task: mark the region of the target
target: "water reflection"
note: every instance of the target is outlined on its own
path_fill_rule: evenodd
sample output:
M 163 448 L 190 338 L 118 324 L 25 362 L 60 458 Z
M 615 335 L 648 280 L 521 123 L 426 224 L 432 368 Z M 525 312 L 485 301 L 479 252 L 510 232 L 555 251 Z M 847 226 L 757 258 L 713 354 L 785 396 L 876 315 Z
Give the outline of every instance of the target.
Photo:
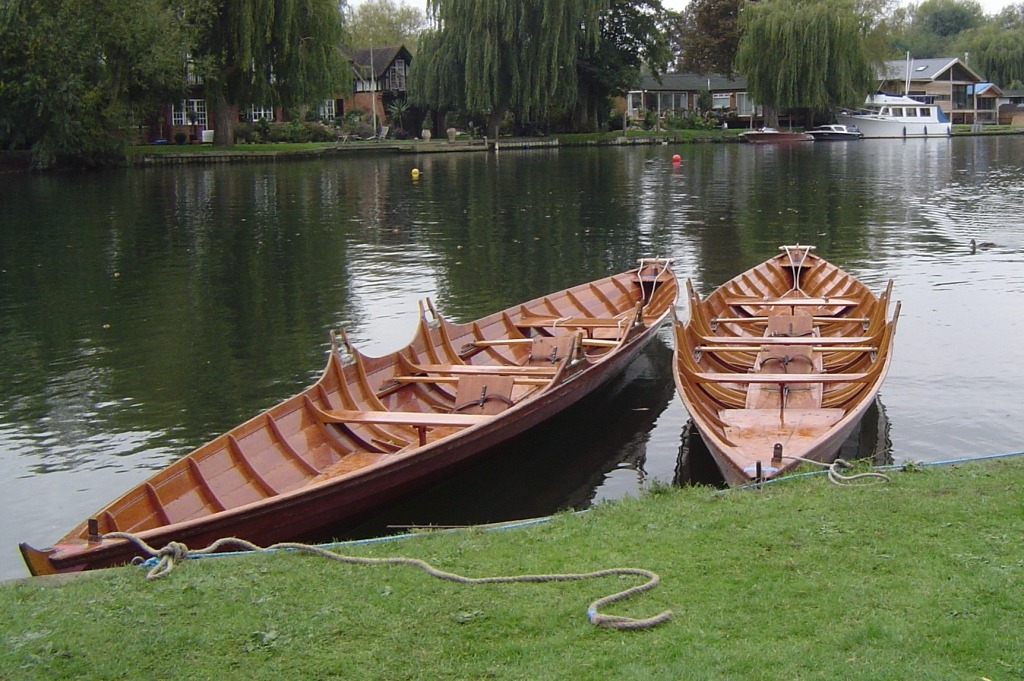
M 158 467 L 309 384 L 325 363 L 329 330 L 345 326 L 356 345 L 375 355 L 398 348 L 413 335 L 417 300 L 430 295 L 443 313 L 462 322 L 533 297 L 632 266 L 640 256 L 669 255 L 702 294 L 775 253 L 780 242 L 804 242 L 878 291 L 891 278 L 903 306 L 892 367 L 882 390 L 891 458 L 930 460 L 1019 450 L 1024 434 L 1015 410 L 1024 376 L 1018 343 L 1024 324 L 1012 311 L 1024 307 L 1024 225 L 1017 214 L 1024 195 L 1024 137 L 867 141 L 846 145 L 705 145 L 432 155 L 380 155 L 291 163 L 156 168 L 90 175 L 7 176 L 0 204 L 0 501 L 0 508 L 18 520 L 0 529 L 0 577 L 23 573 L 13 546 L 23 538 L 44 544 Z M 611 393 L 594 429 L 580 412 L 525 446 L 446 492 L 479 519 L 536 514 L 638 492 L 643 480 L 674 478 L 686 414 L 672 390 L 666 333 L 637 378 Z M 997 244 L 969 256 L 969 239 Z M 401 522 L 425 522 L 411 512 Z

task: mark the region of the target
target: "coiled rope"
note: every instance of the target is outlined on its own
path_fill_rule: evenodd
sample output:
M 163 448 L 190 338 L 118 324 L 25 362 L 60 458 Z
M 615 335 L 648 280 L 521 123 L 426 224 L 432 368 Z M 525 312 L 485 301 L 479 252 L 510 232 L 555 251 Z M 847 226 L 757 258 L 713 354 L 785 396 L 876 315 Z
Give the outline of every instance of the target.
M 850 475 L 845 475 L 839 471 L 851 468 L 851 464 L 843 459 L 838 458 L 830 464 L 816 461 L 807 458 L 792 456 L 784 456 L 787 458 L 827 468 L 828 479 L 834 484 L 839 485 L 848 485 L 856 483 L 857 480 L 872 479 L 876 479 L 874 481 L 866 484 L 878 484 L 891 481 L 890 477 L 883 473 L 873 471 Z
M 671 619 L 671 609 L 652 617 L 637 619 L 628 617 L 601 614 L 598 610 L 604 606 L 652 589 L 660 582 L 659 576 L 652 571 L 638 568 L 612 568 L 587 573 L 549 574 L 487 577 L 472 578 L 440 570 L 419 559 L 400 557 L 377 558 L 342 555 L 318 546 L 294 542 L 284 542 L 262 547 L 240 538 L 221 538 L 204 549 L 190 550 L 184 543 L 172 542 L 160 549 L 155 549 L 135 534 L 120 532 L 103 534 L 104 539 L 124 539 L 132 542 L 143 552 L 157 561 L 147 574 L 149 580 L 161 578 L 172 572 L 178 563 L 190 557 L 217 553 L 228 547 L 256 552 L 270 552 L 280 550 L 297 551 L 345 563 L 364 565 L 405 565 L 419 568 L 437 578 L 462 584 L 487 584 L 529 582 L 559 582 L 592 579 L 614 575 L 635 575 L 648 578 L 645 583 L 593 601 L 588 607 L 587 618 L 590 623 L 601 628 L 625 630 L 650 628 Z

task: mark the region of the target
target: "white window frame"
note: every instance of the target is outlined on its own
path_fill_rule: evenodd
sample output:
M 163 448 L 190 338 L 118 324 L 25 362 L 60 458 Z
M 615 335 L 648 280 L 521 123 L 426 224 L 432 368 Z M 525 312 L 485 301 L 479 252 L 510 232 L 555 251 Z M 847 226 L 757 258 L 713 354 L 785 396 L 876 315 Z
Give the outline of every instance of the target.
M 249 112 L 249 121 L 254 122 L 264 119 L 270 122 L 275 122 L 275 115 L 273 107 L 263 107 L 251 106 Z
M 208 125 L 207 109 L 205 99 L 188 99 L 172 105 L 172 125 L 177 126 L 191 126 L 194 122 L 188 119 L 187 111 L 193 111 L 196 113 L 196 119 L 194 123 L 196 125 L 203 129 L 207 129 Z

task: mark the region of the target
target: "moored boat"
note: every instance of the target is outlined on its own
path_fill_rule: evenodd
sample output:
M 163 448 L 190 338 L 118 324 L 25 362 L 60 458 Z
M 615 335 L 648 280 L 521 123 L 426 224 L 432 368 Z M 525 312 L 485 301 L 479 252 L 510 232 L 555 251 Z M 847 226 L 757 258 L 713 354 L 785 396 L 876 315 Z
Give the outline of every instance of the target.
M 877 93 L 866 97 L 864 108 L 857 111 L 845 111 L 835 114 L 839 124 L 856 126 L 867 138 L 949 137 L 953 132 L 950 121 L 938 104 L 921 102 L 906 96 Z
M 830 124 L 816 127 L 808 131 L 815 141 L 848 141 L 859 140 L 864 137 L 863 133 L 854 125 Z
M 21 544 L 21 552 L 32 575 L 77 571 L 126 563 L 138 554 L 137 543 L 109 534 L 128 533 L 157 549 L 175 541 L 199 550 L 226 536 L 264 544 L 293 540 L 361 516 L 561 412 L 623 370 L 645 346 L 674 307 L 679 287 L 669 259 L 644 259 L 637 268 L 532 300 L 468 323 L 449 322 L 427 301 L 421 305 L 418 328 L 410 344 L 381 358 L 363 355 L 345 337 L 333 338 L 326 369 L 315 384 L 196 449 L 93 514 L 46 550 Z
M 893 337 L 900 306 L 897 301 L 890 319 L 888 315 L 892 281 L 879 297 L 851 275 L 813 253 L 810 245 L 783 246 L 780 254 L 730 280 L 702 300 L 687 280 L 689 320 L 674 322 L 675 351 L 673 369 L 677 389 L 690 416 L 728 483 L 735 485 L 777 477 L 808 459 L 829 463 L 875 399 L 891 361 Z
M 785 143 L 794 142 L 813 141 L 814 138 L 805 132 L 781 131 L 771 127 L 764 127 L 756 130 L 747 131 L 739 135 L 743 140 L 753 143 L 762 144 Z

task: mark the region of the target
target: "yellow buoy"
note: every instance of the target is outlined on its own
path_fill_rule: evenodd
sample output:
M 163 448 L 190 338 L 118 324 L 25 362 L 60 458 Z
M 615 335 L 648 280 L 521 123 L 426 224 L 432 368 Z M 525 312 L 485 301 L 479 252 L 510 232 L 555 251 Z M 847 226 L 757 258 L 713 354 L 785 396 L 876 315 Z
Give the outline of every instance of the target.
M 419 169 L 415 168 L 411 170 L 411 174 L 413 179 L 418 179 L 420 174 L 420 173 Z

